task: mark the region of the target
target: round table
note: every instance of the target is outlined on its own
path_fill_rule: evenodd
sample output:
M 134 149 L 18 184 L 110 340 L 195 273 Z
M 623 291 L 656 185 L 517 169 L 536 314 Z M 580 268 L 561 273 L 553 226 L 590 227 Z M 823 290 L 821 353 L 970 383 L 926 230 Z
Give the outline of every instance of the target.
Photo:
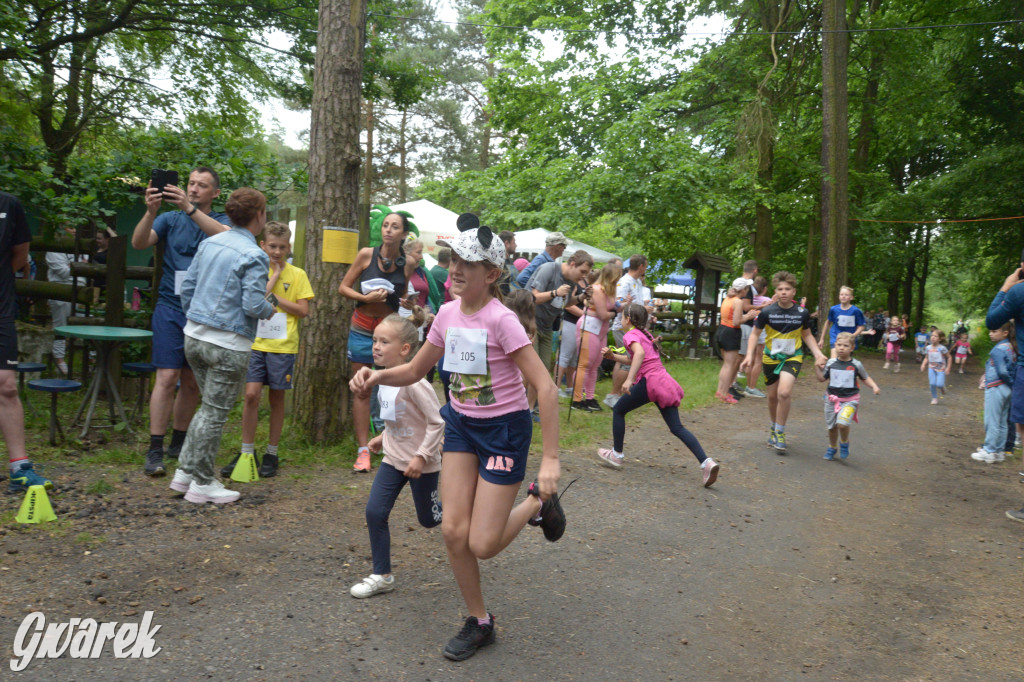
M 75 415 L 73 426 L 77 425 L 84 412 L 85 416 L 80 437 L 87 435 L 94 415 L 96 402 L 99 394 L 105 385 L 112 423 L 117 423 L 115 416 L 130 429 L 119 391 L 111 372 L 111 356 L 123 343 L 151 339 L 152 331 L 139 329 L 94 325 L 67 325 L 54 328 L 54 332 L 63 336 L 82 339 L 93 343 L 97 352 L 96 367 L 82 403 Z

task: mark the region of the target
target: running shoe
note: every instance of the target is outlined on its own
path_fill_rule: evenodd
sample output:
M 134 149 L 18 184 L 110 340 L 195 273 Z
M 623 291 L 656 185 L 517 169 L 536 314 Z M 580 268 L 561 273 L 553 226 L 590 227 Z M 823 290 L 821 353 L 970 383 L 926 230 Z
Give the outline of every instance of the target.
M 188 489 L 185 494 L 184 499 L 190 502 L 201 504 L 208 502 L 216 504 L 223 504 L 235 502 L 240 496 L 239 492 L 227 489 L 221 482 L 215 479 L 208 484 L 204 485 L 200 485 L 197 481 L 193 479 L 190 484 Z
M 542 502 L 542 506 L 539 515 L 539 519 L 529 519 L 528 524 L 541 527 L 547 540 L 554 542 L 560 539 L 564 533 L 566 525 L 566 519 L 557 494 L 554 494 L 547 500 Z M 527 493 L 539 498 L 540 496 L 538 483 L 536 480 L 530 484 Z
M 1024 522 L 1024 508 L 1018 510 L 1010 510 L 1005 513 L 1007 517 L 1013 520 Z
M 592 412 L 602 412 L 603 409 L 593 396 L 592 398 L 586 399 L 585 403 L 588 410 Z
M 569 389 L 564 387 L 559 389 L 559 399 L 569 398 L 573 397 L 572 396 L 572 391 Z
M 175 471 L 172 481 L 169 487 L 173 490 L 184 493 L 188 491 L 193 479 L 191 475 L 187 474 L 184 470 L 179 467 Z
M 751 397 L 760 398 L 765 398 L 766 394 L 762 391 L 756 388 L 750 387 L 749 386 L 744 390 L 744 394 Z
M 601 465 L 612 469 L 621 470 L 624 457 L 616 456 L 613 450 L 609 448 L 599 448 L 597 452 Z
M 392 591 L 395 586 L 395 581 L 393 576 L 385 577 L 378 574 L 372 574 L 350 588 L 350 592 L 351 596 L 360 599 L 367 598 L 375 595 Z
M 352 469 L 357 472 L 368 473 L 371 469 L 371 462 L 369 450 L 364 447 L 359 449 L 356 461 Z
M 147 451 L 144 470 L 145 474 L 155 477 L 160 477 L 166 474 L 163 461 L 163 448 L 152 448 Z
M 972 454 L 971 458 L 976 461 L 988 463 L 996 463 L 1004 461 L 1005 458 L 1003 452 L 989 452 L 985 450 L 981 450 Z
M 933 398 L 930 402 L 931 405 L 936 405 L 938 404 L 938 400 L 937 398 Z
M 839 459 L 845 460 L 849 455 L 849 443 L 844 443 L 840 442 L 839 447 Z
M 607 394 L 602 402 L 607 406 L 613 408 L 620 398 L 621 396 L 617 394 Z
M 582 411 L 590 412 L 587 401 L 585 400 L 578 401 L 572 401 L 571 405 L 571 409 Z
M 709 487 L 714 484 L 717 479 L 720 467 L 720 465 L 711 458 L 709 456 L 701 465 L 703 484 L 705 488 Z
M 476 653 L 479 648 L 495 643 L 495 617 L 489 613 L 490 623 L 486 625 L 481 625 L 476 617 L 471 616 L 467 618 L 460 632 L 447 643 L 443 651 L 443 655 L 450 660 L 460 661 L 468 659 Z
M 744 393 L 734 385 L 728 389 L 728 395 L 732 397 L 738 401 L 744 397 Z
M 838 452 L 836 448 L 832 447 L 828 447 L 823 457 L 825 460 L 832 461 L 834 460 Z
M 785 433 L 776 431 L 775 436 L 775 441 L 774 448 L 780 453 L 784 453 L 787 451 L 787 447 L 785 437 Z
M 19 463 L 17 467 L 9 471 L 8 488 L 8 493 L 13 494 L 27 491 L 29 487 L 37 485 L 42 485 L 45 489 L 50 490 L 54 487 L 52 481 L 38 474 L 35 470 L 31 461 L 26 460 Z
M 263 457 L 262 464 L 259 465 L 259 473 L 260 478 L 266 478 L 273 477 L 276 475 L 279 463 L 278 456 L 265 453 Z
M 767 444 L 767 447 L 774 448 L 777 442 L 777 434 L 776 430 L 772 427 L 770 434 Z

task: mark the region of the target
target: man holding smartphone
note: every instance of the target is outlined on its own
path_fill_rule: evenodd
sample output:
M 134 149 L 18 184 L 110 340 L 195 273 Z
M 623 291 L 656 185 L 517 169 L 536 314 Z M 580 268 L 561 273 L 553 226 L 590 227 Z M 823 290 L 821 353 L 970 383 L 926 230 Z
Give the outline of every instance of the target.
M 173 413 L 173 436 L 166 456 L 177 458 L 199 399 L 199 390 L 194 376 L 185 359 L 183 330 L 187 321 L 180 300 L 181 285 L 201 242 L 207 238 L 230 229 L 231 223 L 225 214 L 211 211 L 212 203 L 220 194 L 220 176 L 212 169 L 204 166 L 195 168 L 189 175 L 187 191 L 173 184 L 146 188 L 146 213 L 135 228 L 132 238 L 132 247 L 142 250 L 163 243 L 163 269 L 151 326 L 153 333 L 153 363 L 157 368 L 155 385 L 150 398 L 150 445 L 146 455 L 145 473 L 152 476 L 165 475 L 163 442 L 167 424 Z M 176 206 L 179 210 L 157 215 L 163 201 Z M 175 399 L 175 389 L 180 380 L 180 388 Z

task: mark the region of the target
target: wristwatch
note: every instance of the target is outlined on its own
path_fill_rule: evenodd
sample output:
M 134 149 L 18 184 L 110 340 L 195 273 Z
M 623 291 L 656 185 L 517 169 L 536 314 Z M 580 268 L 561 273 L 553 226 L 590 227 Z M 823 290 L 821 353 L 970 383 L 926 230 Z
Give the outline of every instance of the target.
M 267 300 L 275 309 L 278 305 L 278 299 L 274 293 L 272 291 L 266 295 L 265 300 Z
M 198 210 L 198 206 L 194 205 L 193 204 L 193 209 L 189 212 L 186 214 L 189 218 L 190 217 Z

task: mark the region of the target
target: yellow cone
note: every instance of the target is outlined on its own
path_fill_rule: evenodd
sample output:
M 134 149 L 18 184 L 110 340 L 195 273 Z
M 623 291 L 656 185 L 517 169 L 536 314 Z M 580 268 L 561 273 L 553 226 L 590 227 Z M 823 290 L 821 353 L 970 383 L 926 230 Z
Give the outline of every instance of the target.
M 14 519 L 19 523 L 40 523 L 53 521 L 57 519 L 43 485 L 31 485 L 28 489 L 18 514 Z
M 254 482 L 259 480 L 258 469 L 255 458 L 253 453 L 242 453 L 236 465 L 232 471 L 230 479 L 239 482 Z

